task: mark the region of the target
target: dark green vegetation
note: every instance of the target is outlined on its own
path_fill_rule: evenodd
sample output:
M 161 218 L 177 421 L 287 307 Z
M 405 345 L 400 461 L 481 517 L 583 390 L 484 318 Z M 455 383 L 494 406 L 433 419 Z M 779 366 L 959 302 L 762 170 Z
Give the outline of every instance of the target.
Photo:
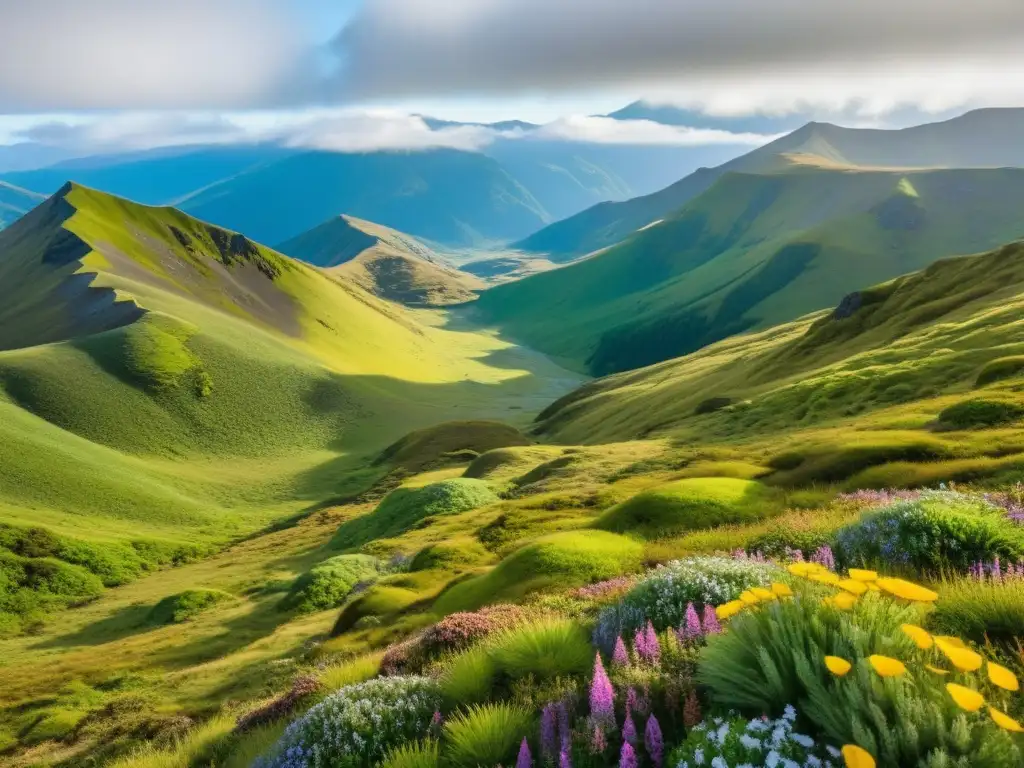
M 527 343 L 598 375 L 626 370 L 687 354 L 728 336 L 788 321 L 808 312 L 837 304 L 855 287 L 880 282 L 923 267 L 941 257 L 987 250 L 1024 235 L 1024 171 L 1013 169 L 895 171 L 852 169 L 796 164 L 773 172 L 728 174 L 686 205 L 608 250 L 573 265 L 492 288 L 478 302 L 479 311 Z M 853 293 L 836 312 L 854 312 L 862 298 Z
M 358 585 L 371 583 L 380 575 L 381 565 L 377 558 L 367 555 L 352 554 L 335 556 L 319 564 L 298 578 L 293 584 L 289 592 L 282 601 L 283 608 L 304 613 L 326 610 L 340 606 Z
M 149 617 L 150 621 L 155 624 L 181 623 L 195 619 L 203 613 L 211 610 L 221 603 L 236 599 L 231 595 L 220 590 L 202 589 L 192 589 L 163 599 L 151 610 Z
M 949 580 L 941 586 L 941 599 L 928 617 L 929 626 L 939 633 L 963 637 L 980 644 L 988 642 L 999 645 L 1004 649 L 1013 650 L 1015 645 L 1024 634 L 1024 585 L 1020 580 L 1010 579 L 1004 583 L 1000 580 Z
M 280 252 L 320 267 L 329 267 L 331 276 L 352 282 L 378 297 L 410 306 L 441 306 L 463 303 L 473 299 L 484 283 L 447 265 L 443 259 L 422 243 L 397 231 L 347 216 L 340 216 L 278 246 Z

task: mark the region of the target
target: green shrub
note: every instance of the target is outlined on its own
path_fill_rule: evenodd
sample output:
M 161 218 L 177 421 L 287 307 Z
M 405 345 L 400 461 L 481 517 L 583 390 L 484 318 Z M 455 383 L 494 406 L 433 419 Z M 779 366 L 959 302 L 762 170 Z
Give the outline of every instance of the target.
M 440 686 L 444 699 L 452 706 L 484 702 L 489 698 L 496 683 L 497 667 L 488 649 L 482 646 L 477 646 L 455 655 L 443 670 L 440 680 Z
M 980 399 L 973 399 L 960 402 L 946 408 L 939 414 L 938 421 L 941 426 L 959 430 L 1000 426 L 1019 420 L 1024 414 L 1024 408 L 1018 403 L 1000 400 Z
M 1024 530 L 1006 517 L 1003 511 L 978 498 L 951 492 L 927 492 L 917 500 L 899 502 L 866 512 L 859 521 L 839 531 L 836 537 L 835 552 L 840 563 L 849 566 L 883 567 L 936 573 L 945 570 L 964 572 L 977 562 L 988 562 L 997 557 L 1014 562 L 1024 558 Z
M 461 536 L 430 545 L 417 553 L 410 564 L 410 570 L 415 571 L 434 569 L 445 569 L 450 570 L 474 567 L 488 564 L 493 561 L 494 557 L 477 539 L 469 536 Z
M 288 751 L 301 749 L 307 763 L 327 768 L 370 768 L 380 762 L 389 751 L 400 745 L 425 737 L 441 699 L 435 682 L 423 677 L 395 677 L 377 679 L 344 688 L 326 698 L 293 723 L 261 764 L 267 768 L 290 768 L 296 764 Z
M 335 545 L 346 549 L 360 546 L 376 539 L 395 537 L 411 529 L 420 521 L 430 516 L 452 515 L 472 510 L 499 501 L 498 497 L 485 481 L 468 478 L 455 478 L 434 483 L 418 488 L 398 488 L 387 495 L 373 512 L 345 523 L 339 529 L 334 538 Z
M 522 739 L 531 735 L 534 717 L 529 710 L 506 702 L 470 707 L 466 712 L 457 714 L 444 724 L 444 735 L 446 744 L 445 757 L 456 768 L 475 768 L 483 766 L 511 765 L 515 759 Z
M 375 580 L 379 574 L 379 561 L 372 556 L 357 554 L 335 556 L 319 564 L 298 578 L 282 601 L 282 608 L 307 613 L 330 609 L 340 606 L 358 584 Z
M 594 523 L 597 528 L 621 533 L 629 532 L 652 538 L 727 524 L 756 520 L 781 511 L 780 506 L 764 486 L 754 481 L 720 477 L 716 478 L 694 478 L 681 480 L 643 492 L 607 511 Z
M 751 538 L 745 548 L 748 553 L 759 553 L 769 558 L 783 558 L 791 551 L 799 551 L 808 559 L 821 547 L 832 544 L 833 533 L 822 530 L 799 530 L 788 527 L 773 527 L 764 533 Z
M 976 381 L 976 387 L 982 387 L 992 383 L 1019 375 L 1024 369 L 1024 356 L 1013 356 L 995 359 L 986 364 L 978 375 Z
M 766 586 L 781 575 L 781 571 L 773 564 L 715 556 L 699 556 L 671 562 L 648 573 L 616 604 L 603 610 L 599 616 L 594 633 L 595 642 L 605 651 L 610 651 L 618 635 L 631 633 L 650 620 L 657 630 L 682 626 L 688 604 L 692 603 L 699 609 L 706 605 L 717 606 L 738 598 L 743 591 L 755 586 Z
M 738 709 L 748 715 L 778 716 L 792 704 L 820 737 L 833 744 L 858 744 L 875 757 L 879 766 L 967 766 L 985 768 L 1018 764 L 1022 756 L 1009 737 L 986 718 L 968 718 L 953 702 L 943 687 L 946 680 L 925 669 L 924 662 L 912 662 L 917 648 L 899 628 L 901 624 L 920 622 L 920 610 L 868 593 L 847 613 L 826 606 L 812 593 L 804 592 L 794 600 L 774 601 L 730 619 L 728 632 L 710 637 L 698 667 L 697 681 L 708 688 L 713 702 L 723 707 Z M 882 679 L 866 660 L 874 653 L 907 661 L 907 672 L 901 677 Z M 824 664 L 824 656 L 836 656 L 853 662 L 853 671 L 842 677 L 833 676 Z
M 593 652 L 587 633 L 575 622 L 563 619 L 553 619 L 526 625 L 502 632 L 488 644 L 488 650 L 498 669 L 512 679 L 516 679 L 534 675 L 541 679 L 579 675 L 587 672 L 593 663 Z
M 429 739 L 425 741 L 403 744 L 390 751 L 380 765 L 380 768 L 437 768 L 440 762 L 440 752 L 437 740 Z
M 378 618 L 393 615 L 409 607 L 421 599 L 419 592 L 397 586 L 378 584 L 347 604 L 340 615 L 332 631 L 332 635 L 338 635 L 352 628 L 359 622 L 368 618 Z
M 937 633 L 964 637 L 980 645 L 989 641 L 1006 649 L 1014 649 L 1018 643 L 1024 646 L 1024 581 L 1013 579 L 1003 582 L 965 578 L 944 581 L 939 591 L 940 596 L 928 618 L 928 623 Z
M 455 584 L 438 599 L 434 609 L 442 614 L 475 609 L 487 604 L 514 600 L 539 589 L 578 586 L 611 578 L 638 569 L 641 564 L 643 549 L 639 543 L 624 537 L 600 531 L 558 533 L 543 537 L 518 549 L 487 574 Z
M 149 619 L 152 623 L 163 624 L 182 623 L 193 619 L 217 605 L 226 602 L 236 600 L 234 596 L 220 590 L 204 589 L 193 589 L 164 598 L 151 609 Z

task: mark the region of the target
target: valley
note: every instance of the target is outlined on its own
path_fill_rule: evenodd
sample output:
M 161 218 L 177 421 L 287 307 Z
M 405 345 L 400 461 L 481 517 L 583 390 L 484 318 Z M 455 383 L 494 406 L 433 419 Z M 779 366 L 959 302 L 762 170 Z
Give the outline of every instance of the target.
M 985 110 L 905 130 L 879 130 L 814 123 L 644 197 L 632 197 L 615 152 L 579 151 L 569 164 L 557 145 L 353 153 L 256 146 L 92 158 L 3 175 L 0 204 L 15 212 L 0 234 L 0 761 L 13 767 L 293 768 L 298 753 L 338 768 L 466 768 L 518 764 L 679 768 L 712 748 L 724 718 L 748 736 L 763 715 L 787 733 L 815 735 L 777 747 L 799 761 L 850 766 L 999 767 L 1019 764 L 1024 628 L 1024 497 L 1024 160 L 1018 139 L 1022 110 Z M 945 680 L 981 696 L 992 711 L 962 705 Z M 77 168 L 94 186 L 62 177 Z M 611 199 L 579 212 L 594 194 Z

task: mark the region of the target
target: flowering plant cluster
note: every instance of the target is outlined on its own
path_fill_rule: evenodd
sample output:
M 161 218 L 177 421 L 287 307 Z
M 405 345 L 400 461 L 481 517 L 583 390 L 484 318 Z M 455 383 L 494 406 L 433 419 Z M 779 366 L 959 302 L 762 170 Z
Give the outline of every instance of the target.
M 929 573 L 950 569 L 965 573 L 978 561 L 988 561 L 998 556 L 1015 560 L 1024 557 L 1024 536 L 1017 525 L 1006 518 L 1001 509 L 980 498 L 947 491 L 929 491 L 912 501 L 902 501 L 870 511 L 857 522 L 841 530 L 836 536 L 836 553 L 842 564 L 912 568 Z
M 840 751 L 834 747 L 819 745 L 810 737 L 794 730 L 797 712 L 788 706 L 783 717 L 777 720 L 759 719 L 747 720 L 735 716 L 727 720 L 719 717 L 700 723 L 692 729 L 686 741 L 671 753 L 669 765 L 675 768 L 696 768 L 704 765 L 710 768 L 837 768 L 843 765 Z
M 651 622 L 656 631 L 685 625 L 688 606 L 693 605 L 702 610 L 706 605 L 717 606 L 735 599 L 744 591 L 755 586 L 766 586 L 779 573 L 778 567 L 770 563 L 719 556 L 701 556 L 675 561 L 659 567 L 640 580 L 619 603 L 606 609 L 599 615 L 594 635 L 595 643 L 604 650 L 611 652 L 617 637 L 631 635 Z
M 382 660 L 381 668 L 384 673 L 392 675 L 421 671 L 426 664 L 446 653 L 466 649 L 478 641 L 498 631 L 509 629 L 524 623 L 533 617 L 532 613 L 520 606 L 500 603 L 474 612 L 453 613 L 405 642 L 393 645 L 387 650 Z
M 393 677 L 377 679 L 344 688 L 327 698 L 289 725 L 269 755 L 256 762 L 255 768 L 368 768 L 381 760 L 390 748 L 424 737 L 431 727 L 441 699 L 436 682 L 422 677 Z
M 1024 579 L 1024 561 L 1016 563 L 1003 563 L 997 555 L 992 562 L 986 563 L 979 561 L 971 566 L 968 573 L 969 577 L 977 581 L 988 581 L 1000 583 Z

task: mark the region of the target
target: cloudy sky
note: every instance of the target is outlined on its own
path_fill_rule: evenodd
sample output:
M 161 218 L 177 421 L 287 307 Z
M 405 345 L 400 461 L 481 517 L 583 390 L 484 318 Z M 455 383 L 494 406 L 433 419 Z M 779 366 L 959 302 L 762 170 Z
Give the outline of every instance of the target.
M 985 106 L 1024 106 L 1024 2 L 1018 0 L 644 0 L 75 0 L 0 0 L 0 144 L 26 141 L 105 148 L 264 140 L 345 150 L 442 146 L 476 148 L 493 139 L 495 131 L 471 126 L 428 127 L 416 114 L 466 121 L 526 120 L 544 124 L 544 137 L 620 143 L 758 143 L 764 134 L 735 128 L 740 117 L 794 115 L 882 125 Z M 715 119 L 698 126 L 667 126 L 593 118 L 641 98 L 653 103 L 678 105 Z

